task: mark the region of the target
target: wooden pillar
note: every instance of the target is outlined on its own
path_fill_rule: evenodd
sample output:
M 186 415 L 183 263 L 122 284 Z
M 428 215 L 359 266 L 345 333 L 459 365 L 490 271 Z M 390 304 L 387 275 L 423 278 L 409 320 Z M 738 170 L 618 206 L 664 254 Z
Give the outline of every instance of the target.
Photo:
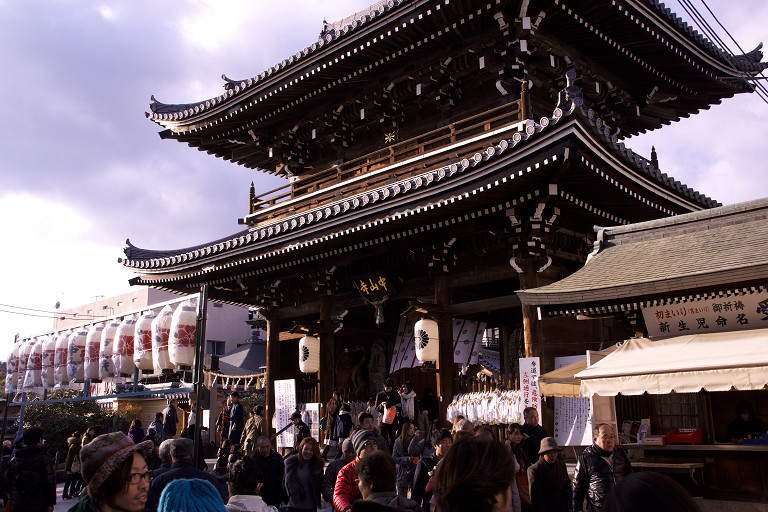
M 275 395 L 274 386 L 275 376 L 279 373 L 280 365 L 280 348 L 279 341 L 280 323 L 278 314 L 274 311 L 268 311 L 262 310 L 262 314 L 267 321 L 267 338 L 266 383 L 266 405 L 265 418 L 270 434 L 272 431 L 272 421 L 275 411 Z
M 525 352 L 525 357 L 541 357 L 542 353 L 542 348 L 541 331 L 538 318 L 537 307 L 522 305 Z M 519 273 L 520 284 L 520 288 L 524 290 L 538 287 L 538 275 L 534 260 L 530 259 L 517 260 L 524 272 Z
M 319 321 L 320 327 L 320 368 L 318 372 L 318 400 L 322 405 L 330 398 L 332 393 L 335 388 L 335 338 L 331 324 L 330 312 L 332 305 L 332 298 L 329 296 L 322 296 L 320 300 L 320 317 Z
M 437 384 L 439 407 L 439 418 L 444 422 L 446 417 L 447 407 L 450 403 L 454 395 L 455 385 L 454 381 L 455 377 L 453 350 L 453 340 L 452 319 L 448 313 L 442 313 L 437 315 L 439 342 L 439 352 L 437 366 Z M 450 298 L 448 286 L 448 273 L 438 273 L 434 278 L 435 303 L 439 309 L 447 310 Z
M 511 330 L 508 324 L 500 325 L 499 332 L 499 352 L 500 362 L 501 380 L 507 387 L 507 382 L 512 371 L 510 363 L 514 355 L 510 340 L 511 334 Z

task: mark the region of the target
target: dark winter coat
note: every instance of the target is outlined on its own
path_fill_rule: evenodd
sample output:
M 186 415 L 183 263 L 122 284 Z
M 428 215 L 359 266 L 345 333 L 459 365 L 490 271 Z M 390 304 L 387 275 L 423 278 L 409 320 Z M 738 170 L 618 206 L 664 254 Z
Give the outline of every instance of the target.
M 565 462 L 559 459 L 552 464 L 541 458 L 536 463 L 529 467 L 527 471 L 532 507 L 535 512 L 567 512 L 571 510 L 572 504 L 572 493 L 571 482 Z
M 271 450 L 268 457 L 262 457 L 256 450 L 251 456 L 254 461 L 261 472 L 263 485 L 259 493 L 267 504 L 273 506 L 279 506 L 282 496 L 282 484 L 285 471 L 284 461 L 277 452 Z
M 573 489 L 572 504 L 574 512 L 582 510 L 582 504 L 585 497 L 587 498 L 587 511 L 601 511 L 604 500 L 613 487 L 631 473 L 631 464 L 625 453 L 618 447 L 613 450 L 613 464 L 609 465 L 608 461 L 603 458 L 612 454 L 599 448 L 595 443 L 585 449 L 578 458 L 573 480 Z
M 418 440 L 414 436 L 409 443 L 407 450 L 402 447 L 401 437 L 397 437 L 393 445 L 392 455 L 397 465 L 396 476 L 398 489 L 407 489 L 412 487 L 414 483 L 414 479 L 415 475 L 412 460 L 419 455 L 418 450 Z
M 67 439 L 68 445 L 68 449 L 65 461 L 65 472 L 72 472 L 72 464 L 79 454 L 81 446 L 81 439 L 77 437 L 71 437 Z
M 232 405 L 229 416 L 230 420 L 230 429 L 228 437 L 231 444 L 239 444 L 245 427 L 244 410 L 242 405 L 238 402 Z
M 323 475 L 323 469 L 322 465 L 318 465 L 313 461 L 304 464 L 310 468 L 308 473 L 302 472 L 299 467 L 298 455 L 292 455 L 285 460 L 285 484 L 289 497 L 288 506 L 298 508 L 309 508 L 306 506 L 314 502 L 314 508 L 320 507 L 321 501 L 321 486 Z
M 348 463 L 347 460 L 342 457 L 330 462 L 326 467 L 324 477 L 321 486 L 321 494 L 327 503 L 332 503 L 334 488 L 339 471 Z
M 424 510 L 429 510 L 429 503 L 432 496 L 432 492 L 426 491 L 426 487 L 438 462 L 437 456 L 433 455 L 432 456 L 424 457 L 420 460 L 415 471 L 413 487 L 412 486 L 411 498 L 421 505 Z
M 311 436 L 311 432 L 307 424 L 300 420 L 299 424 L 294 426 L 294 450 L 298 451 L 301 443 L 304 439 Z
M 56 489 L 55 474 L 51 458 L 40 445 L 31 445 L 24 447 L 17 452 L 15 457 L 11 459 L 6 476 L 7 487 L 10 497 L 10 512 L 43 512 L 47 507 L 56 505 Z
M 167 437 L 173 437 L 176 435 L 177 427 L 176 428 L 178 414 L 175 407 L 170 404 L 163 412 L 163 427 Z
M 134 444 L 138 444 L 144 440 L 145 434 L 143 428 L 138 426 L 134 426 L 129 429 L 128 433 L 128 437 L 129 437 L 133 440 Z

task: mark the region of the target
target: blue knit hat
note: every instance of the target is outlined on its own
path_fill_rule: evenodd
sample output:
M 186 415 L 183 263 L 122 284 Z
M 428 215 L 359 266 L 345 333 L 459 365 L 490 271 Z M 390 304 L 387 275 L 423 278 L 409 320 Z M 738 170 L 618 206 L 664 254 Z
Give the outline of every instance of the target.
M 157 512 L 227 512 L 220 494 L 211 482 L 201 479 L 177 479 L 166 485 L 160 497 Z

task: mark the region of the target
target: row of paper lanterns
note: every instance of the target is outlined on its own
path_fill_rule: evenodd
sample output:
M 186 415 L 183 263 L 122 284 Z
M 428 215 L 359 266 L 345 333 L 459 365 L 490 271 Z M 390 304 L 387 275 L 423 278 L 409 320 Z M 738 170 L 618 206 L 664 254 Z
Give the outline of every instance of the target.
M 414 326 L 415 351 L 418 359 L 423 362 L 437 361 L 439 352 L 439 346 L 438 325 L 435 320 L 424 318 L 416 322 Z M 309 335 L 302 337 L 299 343 L 299 367 L 301 372 L 306 373 L 314 373 L 319 371 L 320 365 L 320 340 L 316 337 Z
M 158 313 L 149 310 L 138 317 L 130 314 L 121 321 L 114 319 L 104 324 L 79 327 L 74 330 L 48 336 L 31 338 L 15 344 L 7 360 L 6 393 L 29 392 L 67 388 L 86 379 L 106 379 L 118 376 L 132 376 L 136 368 L 147 373 L 156 372 L 194 365 L 197 311 L 197 298 L 183 301 L 175 310 L 168 304 Z

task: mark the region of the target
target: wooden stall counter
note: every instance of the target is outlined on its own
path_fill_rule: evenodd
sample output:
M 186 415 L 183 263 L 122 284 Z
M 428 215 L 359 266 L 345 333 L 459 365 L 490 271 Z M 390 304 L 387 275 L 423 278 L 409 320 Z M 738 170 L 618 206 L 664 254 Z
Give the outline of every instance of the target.
M 702 495 L 706 498 L 761 502 L 768 502 L 768 445 L 703 444 L 685 445 L 646 446 L 637 444 L 621 445 L 630 455 L 633 467 L 637 470 L 652 470 L 667 473 L 687 473 L 691 482 L 681 482 L 695 494 Z

